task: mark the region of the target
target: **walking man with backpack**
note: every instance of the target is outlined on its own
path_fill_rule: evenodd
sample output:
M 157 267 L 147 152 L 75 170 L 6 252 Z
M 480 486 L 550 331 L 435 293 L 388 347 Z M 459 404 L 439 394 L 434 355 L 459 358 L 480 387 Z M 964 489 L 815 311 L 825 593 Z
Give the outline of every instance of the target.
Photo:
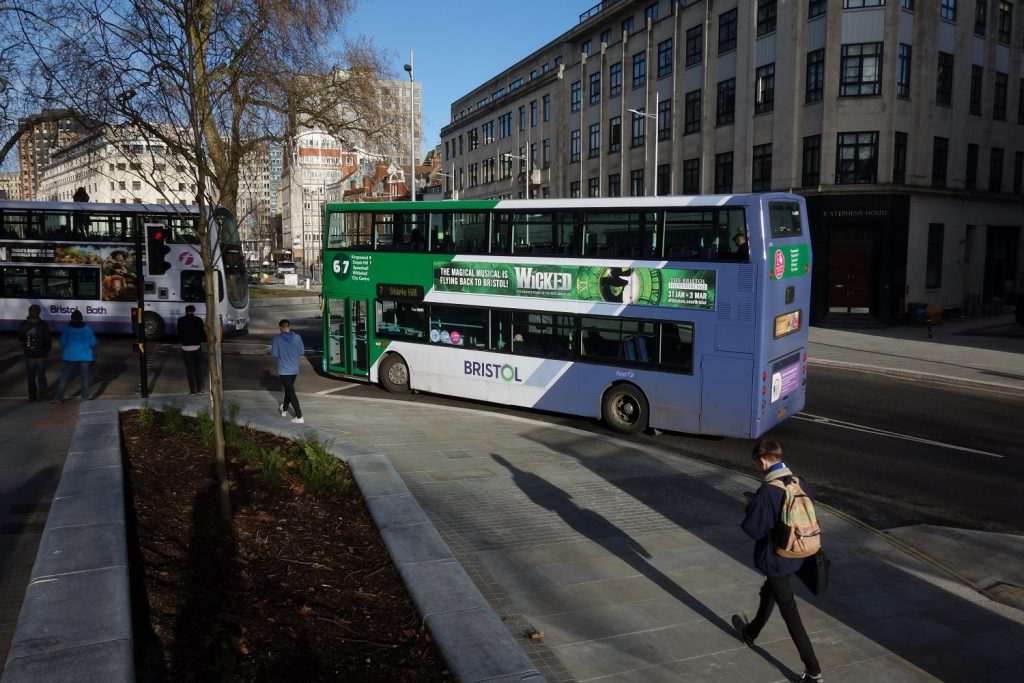
M 760 600 L 756 616 L 748 624 L 741 615 L 733 615 L 732 622 L 739 637 L 747 646 L 752 646 L 777 604 L 805 668 L 799 681 L 823 681 L 821 669 L 799 614 L 789 578 L 801 568 L 805 557 L 813 556 L 820 546 L 820 534 L 805 483 L 791 472 L 782 461 L 782 448 L 777 441 L 766 439 L 759 442 L 753 452 L 753 459 L 763 474 L 762 484 L 755 493 L 744 493 L 749 499 L 741 527 L 754 541 L 754 566 L 767 577 L 760 590 Z
M 51 335 L 48 325 L 41 317 L 41 309 L 39 305 L 33 303 L 29 308 L 27 318 L 21 322 L 17 335 L 23 349 L 27 374 L 29 401 L 33 401 L 45 399 L 47 391 L 46 368 L 47 359 L 51 348 Z

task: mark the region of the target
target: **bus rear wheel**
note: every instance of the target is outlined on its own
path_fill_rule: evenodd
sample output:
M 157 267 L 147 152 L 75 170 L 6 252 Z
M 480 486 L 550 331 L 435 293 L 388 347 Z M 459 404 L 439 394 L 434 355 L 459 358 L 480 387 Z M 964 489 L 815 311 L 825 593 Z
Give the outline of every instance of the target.
M 165 331 L 165 326 L 161 317 L 153 312 L 145 312 L 143 316 L 143 330 L 145 335 L 145 339 L 151 341 L 159 341 L 164 337 Z
M 607 426 L 616 431 L 627 434 L 636 434 L 646 429 L 649 421 L 649 410 L 648 403 L 642 392 L 634 386 L 629 384 L 620 384 L 612 387 L 606 391 L 602 403 L 602 417 Z
M 387 356 L 381 363 L 379 374 L 380 383 L 389 393 L 408 393 L 410 390 L 409 382 L 410 376 L 409 368 L 404 358 L 400 355 L 394 353 Z

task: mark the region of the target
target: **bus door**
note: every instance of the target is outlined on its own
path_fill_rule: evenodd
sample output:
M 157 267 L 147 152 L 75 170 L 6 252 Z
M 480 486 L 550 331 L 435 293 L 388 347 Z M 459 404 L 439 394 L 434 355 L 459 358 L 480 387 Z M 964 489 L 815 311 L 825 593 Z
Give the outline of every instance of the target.
M 330 367 L 349 375 L 364 376 L 368 375 L 367 331 L 368 301 L 364 299 L 330 299 L 326 301 L 325 312 L 328 322 L 328 358 Z

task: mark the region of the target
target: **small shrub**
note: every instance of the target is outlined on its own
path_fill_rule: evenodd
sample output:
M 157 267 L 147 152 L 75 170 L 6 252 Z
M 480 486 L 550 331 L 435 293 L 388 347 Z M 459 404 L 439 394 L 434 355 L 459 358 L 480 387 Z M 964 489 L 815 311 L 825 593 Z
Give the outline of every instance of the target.
M 347 489 L 351 482 L 345 475 L 345 469 L 339 461 L 328 449 L 328 444 L 322 442 L 315 435 L 309 439 L 295 441 L 299 450 L 298 465 L 298 474 L 310 492 L 315 494 L 338 490 L 343 491 Z
M 165 427 L 168 433 L 173 436 L 179 436 L 183 434 L 185 430 L 185 422 L 182 413 L 182 404 L 177 401 L 171 401 L 164 405 L 163 409 L 165 421 Z
M 248 422 L 243 426 L 231 421 L 224 424 L 224 431 L 225 445 L 229 448 L 240 449 L 245 442 L 249 441 L 249 432 L 250 426 Z
M 142 427 L 148 428 L 153 424 L 155 417 L 155 411 L 150 405 L 148 401 L 145 401 L 139 409 L 139 422 Z
M 261 450 L 260 445 L 250 439 L 245 439 L 238 442 L 234 447 L 240 460 L 246 463 L 253 463 L 261 460 Z
M 260 448 L 260 463 L 261 471 L 267 483 L 271 485 L 279 485 L 282 480 L 282 476 L 286 466 L 286 458 L 284 453 L 280 447 L 272 448 Z
M 240 411 L 240 404 L 234 400 L 230 400 L 227 405 L 227 415 L 228 413 L 227 421 L 229 425 L 237 425 L 237 418 Z
M 196 418 L 198 433 L 201 442 L 204 448 L 210 448 L 214 440 L 214 427 L 213 420 L 210 414 L 209 409 L 205 407 L 197 413 Z

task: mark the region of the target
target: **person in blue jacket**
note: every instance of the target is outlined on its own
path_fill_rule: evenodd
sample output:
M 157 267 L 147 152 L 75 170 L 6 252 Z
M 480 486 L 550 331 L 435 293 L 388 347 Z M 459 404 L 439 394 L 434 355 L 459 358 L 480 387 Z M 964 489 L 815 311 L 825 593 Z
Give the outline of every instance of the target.
M 805 668 L 799 681 L 823 681 L 821 670 L 810 640 L 802 623 L 790 583 L 790 576 L 801 568 L 804 558 L 784 558 L 776 553 L 771 535 L 779 519 L 786 496 L 784 489 L 767 483 L 779 479 L 788 485 L 794 476 L 782 460 L 782 449 L 780 443 L 766 438 L 755 446 L 752 457 L 763 475 L 762 483 L 756 492 L 743 494 L 749 498 L 741 528 L 754 540 L 754 565 L 767 578 L 760 590 L 760 600 L 756 617 L 747 624 L 741 615 L 733 615 L 732 622 L 741 640 L 748 646 L 752 646 L 777 604 Z M 814 499 L 805 481 L 801 476 L 800 484 L 805 493 Z
M 64 393 L 76 367 L 81 377 L 81 396 L 84 401 L 90 400 L 89 389 L 89 365 L 94 359 L 93 349 L 96 344 L 96 338 L 92 329 L 83 320 L 83 316 L 80 310 L 74 310 L 71 315 L 70 324 L 63 329 L 59 342 L 62 349 L 62 355 L 63 367 L 52 403 L 61 404 L 64 400 Z
M 284 400 L 279 406 L 282 417 L 289 417 L 288 408 L 293 407 L 295 416 L 291 421 L 297 424 L 304 424 L 300 405 L 294 387 L 304 352 L 304 346 L 301 336 L 291 330 L 290 320 L 284 319 L 279 322 L 280 333 L 274 337 L 271 349 L 271 356 L 277 359 L 278 365 L 278 372 L 284 391 Z

